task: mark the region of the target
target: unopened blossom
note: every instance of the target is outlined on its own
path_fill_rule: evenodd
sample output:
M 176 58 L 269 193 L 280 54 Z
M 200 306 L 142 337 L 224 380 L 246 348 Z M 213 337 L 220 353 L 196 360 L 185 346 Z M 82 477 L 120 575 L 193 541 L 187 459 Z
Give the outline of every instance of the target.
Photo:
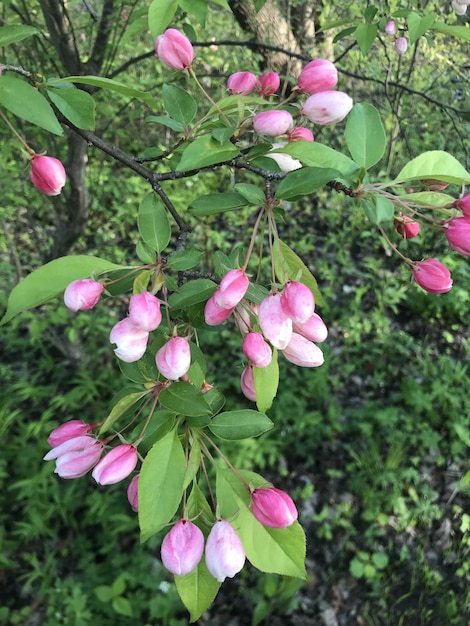
M 174 575 L 183 576 L 189 573 L 195 569 L 201 561 L 204 550 L 204 536 L 201 530 L 193 523 L 186 519 L 180 519 L 172 528 L 163 540 L 161 548 L 161 559 L 164 566 Z
M 413 277 L 416 283 L 426 291 L 430 293 L 437 294 L 448 292 L 452 287 L 452 280 L 450 272 L 441 262 L 434 258 L 430 258 L 420 262 L 414 262 L 412 268 Z
M 187 37 L 176 29 L 170 28 L 165 31 L 162 35 L 158 36 L 155 42 L 155 51 L 158 57 L 168 66 L 173 69 L 182 70 L 191 67 L 194 56 L 194 51 L 192 45 Z
M 454 203 L 454 206 L 462 211 L 462 213 L 466 216 L 470 216 L 470 193 L 464 196 Z
M 457 15 L 461 16 L 465 15 L 469 2 L 464 1 L 460 0 L 453 0 L 451 4 L 452 7 L 454 11 Z
M 296 281 L 289 281 L 285 286 L 281 298 L 281 305 L 286 315 L 291 318 L 294 322 L 301 322 L 305 321 L 314 313 L 315 305 L 313 293 L 307 286 L 300 282 Z
M 319 342 L 319 343 L 325 341 L 328 335 L 328 330 L 326 325 L 322 319 L 317 313 L 313 313 L 308 319 L 303 322 L 293 322 L 293 328 L 294 332 L 303 336 L 310 341 Z
M 228 78 L 227 85 L 228 90 L 231 95 L 249 95 L 256 89 L 258 81 L 256 77 L 253 73 L 246 71 L 238 72 L 233 74 Z
M 261 302 L 259 312 L 259 322 L 265 338 L 269 340 L 272 345 L 277 348 L 282 350 L 286 347 L 290 340 L 292 335 L 292 319 L 286 315 L 281 303 L 281 294 L 274 293 L 269 295 Z
M 338 91 L 324 91 L 312 95 L 308 98 L 301 109 L 300 113 L 306 117 L 312 122 L 321 125 L 328 125 L 335 124 L 343 120 L 351 110 L 353 106 L 353 100 L 346 93 Z
M 98 302 L 105 287 L 101 283 L 91 279 L 81 279 L 71 282 L 66 288 L 64 294 L 64 302 L 66 307 L 71 311 L 76 312 L 79 310 L 91 310 Z
M 401 55 L 405 53 L 407 51 L 408 45 L 407 39 L 405 37 L 401 36 L 402 37 L 398 37 L 395 41 L 394 47 L 396 52 Z
M 205 559 L 207 567 L 212 576 L 222 583 L 226 577 L 233 578 L 243 567 L 245 563 L 245 552 L 242 544 L 238 536 L 230 523 L 224 520 L 217 520 L 213 527 L 207 539 L 205 551 Z
M 254 490 L 251 495 L 251 509 L 254 516 L 260 523 L 267 527 L 274 528 L 285 528 L 294 523 L 298 516 L 297 510 L 293 501 L 289 495 L 283 491 L 273 487 L 268 488 L 259 488 Z
M 214 296 L 217 292 L 217 289 L 206 303 L 204 311 L 204 318 L 207 325 L 212 326 L 216 326 L 222 323 L 230 316 L 234 309 L 234 307 L 227 308 L 219 307 L 215 301 Z
M 285 153 L 279 152 L 275 152 L 273 151 L 284 147 L 288 142 L 277 142 L 273 144 L 272 150 L 265 154 L 265 156 L 275 161 L 281 170 L 286 173 L 294 170 L 302 168 L 302 163 L 298 160 Z
M 259 77 L 258 82 L 257 92 L 262 96 L 266 96 L 274 94 L 278 89 L 280 85 L 280 79 L 279 75 L 275 72 L 270 71 L 263 74 Z
M 315 59 L 310 62 L 304 67 L 299 76 L 297 82 L 298 89 L 302 92 L 313 94 L 334 89 L 338 81 L 338 74 L 335 65 L 331 62 L 325 59 Z
M 160 324 L 162 319 L 162 315 L 160 309 L 160 301 L 154 295 L 149 292 L 144 292 L 132 295 L 129 304 L 129 318 L 133 324 L 133 325 L 142 330 L 147 332 L 155 330 Z
M 52 447 L 56 447 L 69 440 L 77 437 L 89 435 L 93 429 L 92 425 L 86 423 L 81 420 L 71 420 L 60 425 L 51 432 L 47 440 L 48 444 Z
M 293 332 L 290 340 L 287 346 L 283 350 L 284 356 L 293 364 L 303 367 L 317 367 L 323 364 L 324 360 L 323 354 L 320 348 L 300 334 Z
M 44 460 L 56 460 L 56 466 L 54 471 L 62 478 L 67 479 L 77 478 L 83 476 L 96 465 L 102 453 L 103 447 L 103 443 L 90 436 L 79 436 L 68 440 L 53 448 L 44 456 Z
M 258 133 L 274 137 L 284 135 L 294 124 L 292 116 L 288 111 L 282 110 L 272 110 L 259 113 L 254 116 L 252 122 L 254 130 Z
M 115 447 L 102 458 L 93 470 L 92 475 L 96 482 L 102 485 L 109 485 L 119 482 L 131 474 L 135 468 L 138 460 L 136 447 L 131 444 L 122 444 Z
M 301 140 L 310 141 L 314 141 L 314 136 L 312 132 L 308 128 L 304 127 L 296 127 L 288 132 L 287 135 L 289 141 L 297 141 Z
M 182 337 L 172 337 L 165 345 L 156 352 L 156 364 L 161 374 L 166 378 L 170 380 L 176 380 L 188 372 L 190 365 L 191 356 L 189 343 L 187 339 Z
M 221 308 L 227 309 L 234 308 L 243 298 L 249 286 L 249 280 L 244 270 L 240 269 L 234 269 L 225 274 L 220 283 L 219 287 L 212 296 L 215 304 Z
M 266 342 L 261 334 L 257 332 L 248 332 L 243 339 L 242 348 L 243 352 L 248 359 L 252 362 L 255 367 L 262 368 L 266 367 L 271 363 L 272 357 L 272 351 L 270 347 Z
M 420 228 L 420 224 L 404 213 L 400 213 L 399 218 L 394 218 L 394 225 L 397 232 L 405 239 L 410 239 L 415 237 L 419 234 Z
M 116 344 L 114 351 L 117 357 L 121 360 L 128 363 L 138 361 L 144 354 L 146 349 L 148 338 L 148 332 L 142 330 L 134 325 L 130 318 L 125 318 L 116 324 L 112 329 L 110 333 L 110 343 Z
M 246 398 L 256 403 L 257 398 L 256 393 L 254 381 L 254 375 L 253 366 L 249 364 L 243 371 L 241 375 L 240 382 L 241 389 Z
M 127 490 L 127 498 L 132 508 L 136 513 L 138 510 L 138 486 L 139 478 L 140 474 L 136 474 L 132 479 L 129 484 Z
M 31 160 L 30 178 L 36 188 L 47 195 L 54 196 L 59 195 L 66 181 L 66 173 L 63 164 L 57 158 L 46 156 L 34 155 Z
M 235 322 L 239 329 L 241 333 L 245 334 L 250 331 L 252 323 L 252 317 L 257 318 L 259 313 L 259 305 L 253 302 L 251 302 L 246 300 L 236 307 L 234 312 Z
M 450 247 L 460 254 L 466 256 L 470 256 L 470 216 L 465 216 L 461 217 L 454 217 L 445 224 L 445 233 L 449 243 Z
M 397 28 L 395 22 L 392 20 L 391 20 L 387 22 L 384 29 L 385 33 L 389 35 L 395 35 L 397 31 Z

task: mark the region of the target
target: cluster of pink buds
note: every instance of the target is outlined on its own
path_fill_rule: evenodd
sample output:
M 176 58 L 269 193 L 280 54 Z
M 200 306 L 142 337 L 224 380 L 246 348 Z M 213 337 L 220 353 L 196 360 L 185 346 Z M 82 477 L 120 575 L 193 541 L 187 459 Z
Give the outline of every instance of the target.
M 54 196 L 59 195 L 66 181 L 66 173 L 63 164 L 57 159 L 53 157 L 38 155 L 34 154 L 31 160 L 30 179 L 38 190 L 47 195 Z
M 394 48 L 396 52 L 400 55 L 404 54 L 407 50 L 408 46 L 408 42 L 405 36 L 398 36 L 395 40 L 394 44 Z M 396 23 L 392 20 L 388 20 L 385 26 L 384 30 L 387 35 L 394 36 L 397 34 L 397 28 Z
M 246 71 L 240 71 L 229 76 L 227 83 L 227 88 L 230 95 L 241 95 L 245 96 L 249 95 L 255 91 L 261 96 L 268 96 L 273 94 L 279 89 L 280 83 L 280 76 L 275 72 L 270 71 L 263 74 L 258 78 L 252 72 Z

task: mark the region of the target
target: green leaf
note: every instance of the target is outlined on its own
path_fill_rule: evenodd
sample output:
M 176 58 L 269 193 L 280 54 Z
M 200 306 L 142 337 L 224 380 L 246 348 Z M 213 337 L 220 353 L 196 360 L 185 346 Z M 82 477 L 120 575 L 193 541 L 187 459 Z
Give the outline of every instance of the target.
M 384 153 L 386 145 L 386 137 L 384 128 L 379 114 L 376 108 L 367 103 L 355 104 L 348 117 L 345 132 L 345 137 L 349 151 L 356 163 L 367 170 L 381 159 Z
M 248 205 L 249 203 L 245 197 L 241 194 L 236 192 L 226 192 L 224 193 L 215 193 L 199 197 L 192 202 L 189 208 L 190 213 L 197 216 L 211 215 L 223 212 L 234 210 Z
M 376 194 L 373 200 L 368 198 L 363 199 L 361 203 L 364 210 L 370 221 L 375 224 L 391 221 L 393 218 L 395 208 L 393 202 L 387 198 L 377 195 Z
M 184 132 L 184 126 L 178 122 L 169 117 L 163 116 L 148 116 L 144 119 L 146 123 L 154 122 L 169 128 L 177 132 Z
M 118 596 L 112 599 L 112 607 L 115 612 L 122 615 L 129 617 L 133 617 L 133 613 L 132 606 L 131 602 L 126 598 L 121 596 Z
M 264 192 L 261 188 L 257 186 L 252 184 L 242 183 L 237 183 L 234 187 L 235 191 L 240 194 L 251 204 L 256 206 L 264 204 L 265 200 L 265 196 Z
M 136 254 L 140 261 L 145 264 L 154 264 L 156 261 L 156 254 L 154 249 L 143 241 L 139 239 L 136 245 Z
M 187 465 L 183 487 L 183 490 L 187 488 L 196 476 L 200 466 L 202 457 L 201 448 L 199 441 L 196 438 L 192 443 Z
M 99 431 L 100 436 L 112 427 L 117 420 L 129 409 L 136 404 L 146 395 L 148 395 L 148 390 L 127 395 L 120 399 L 112 409 Z
M 24 80 L 13 75 L 4 73 L 0 78 L 0 106 L 2 106 L 15 115 L 52 133 L 56 135 L 63 135 L 63 130 L 55 115 L 51 106 L 47 100 L 39 91 Z
M 206 301 L 214 292 L 216 288 L 216 284 L 209 279 L 196 279 L 183 284 L 178 293 L 172 293 L 168 300 L 171 310 L 176 310 L 187 307 L 191 305 Z
M 30 37 L 34 35 L 40 35 L 39 31 L 35 27 L 24 25 L 11 25 L 9 26 L 4 26 L 0 27 L 0 47 L 2 47 L 21 41 L 26 38 Z
M 274 152 L 281 152 L 287 154 L 299 160 L 303 163 L 308 166 L 323 168 L 332 168 L 340 171 L 343 177 L 349 177 L 359 169 L 357 164 L 347 156 L 329 147 L 316 142 L 306 141 L 294 141 Z
M 173 518 L 181 501 L 186 467 L 185 455 L 175 428 L 155 443 L 145 458 L 141 468 L 138 489 L 139 509 L 138 513 L 141 532 L 141 541 L 143 542 L 156 533 Z
M 175 414 L 166 410 L 158 410 L 153 412 L 152 416 L 143 438 L 139 446 L 139 451 L 141 455 L 145 455 L 148 451 L 156 442 L 160 440 L 169 432 L 174 429 L 176 420 Z
M 377 24 L 372 24 L 359 24 L 355 30 L 355 37 L 361 51 L 363 55 L 366 55 L 368 51 L 374 42 L 378 30 Z
M 414 204 L 437 208 L 440 207 L 445 207 L 455 202 L 455 197 L 439 192 L 427 191 L 405 194 L 398 196 L 400 201 L 412 202 Z
M 204 398 L 204 394 L 189 383 L 185 382 L 174 382 L 160 393 L 159 398 L 160 403 L 168 409 L 176 413 L 191 417 L 210 415 L 211 410 Z
M 278 354 L 276 349 L 273 349 L 273 356 L 271 362 L 267 367 L 261 368 L 253 367 L 255 389 L 257 398 L 256 402 L 258 410 L 262 413 L 264 413 L 272 406 L 274 398 L 276 397 L 279 381 L 279 375 Z
M 122 268 L 120 266 L 98 257 L 82 255 L 69 255 L 52 261 L 32 272 L 13 288 L 9 296 L 7 310 L 0 323 L 1 326 L 19 313 L 42 304 L 61 293 L 72 281 L 96 276 L 108 270 Z
M 192 249 L 187 250 L 182 250 L 174 253 L 168 257 L 167 264 L 168 266 L 177 271 L 182 271 L 190 269 L 198 265 L 202 261 L 205 256 L 204 252 L 199 251 Z
M 460 163 L 451 155 L 445 151 L 435 150 L 423 153 L 405 165 L 396 178 L 391 184 L 395 184 L 407 181 L 419 179 L 434 179 L 442 181 L 461 185 L 466 184 L 470 184 L 470 175 Z
M 149 28 L 154 39 L 158 36 L 163 33 L 174 17 L 178 4 L 178 0 L 153 0 L 149 7 L 148 20 Z
M 342 30 L 335 35 L 332 42 L 336 43 L 347 37 L 353 33 L 355 32 L 356 28 L 357 27 L 353 26 Z M 349 19 L 348 21 L 345 23 L 349 23 Z
M 411 11 L 408 15 L 407 19 L 409 38 L 410 44 L 414 44 L 421 36 L 425 34 L 427 30 L 431 29 L 434 23 L 437 16 L 435 13 L 429 13 L 421 18 L 416 12 Z
M 431 29 L 444 34 L 459 38 L 465 41 L 470 41 L 470 29 L 468 26 L 460 25 L 453 26 L 443 23 L 438 22 L 432 25 Z
M 269 431 L 274 425 L 272 421 L 264 414 L 250 409 L 238 410 L 221 413 L 213 418 L 209 426 L 212 433 L 222 439 L 229 440 L 240 440 L 259 436 L 265 432 Z
M 363 563 L 356 557 L 352 559 L 350 563 L 349 570 L 351 574 L 354 578 L 361 578 L 364 574 L 364 568 Z
M 190 15 L 194 16 L 199 24 L 203 27 L 205 26 L 206 19 L 208 8 L 206 0 L 178 0 L 178 4 L 182 10 Z
M 197 104 L 193 97 L 183 89 L 175 85 L 163 84 L 162 93 L 163 104 L 166 110 L 173 119 L 185 126 L 191 122 L 197 111 Z
M 122 83 L 113 79 L 89 75 L 85 76 L 70 76 L 60 79 L 48 80 L 48 86 L 55 86 L 56 84 L 67 83 L 72 83 L 85 84 L 97 87 L 101 89 L 108 90 L 143 102 L 153 109 L 158 109 L 160 106 L 158 102 L 153 98 L 151 94 L 135 89 L 128 87 Z
M 175 585 L 181 600 L 188 610 L 190 614 L 190 622 L 195 622 L 209 608 L 216 596 L 220 587 L 220 583 L 210 574 L 203 558 L 196 569 L 184 576 L 175 576 Z
M 139 208 L 138 221 L 138 226 L 140 234 L 144 242 L 159 253 L 166 248 L 171 238 L 171 229 L 170 224 L 166 210 L 161 201 L 154 192 L 151 192 L 143 198 Z
M 49 88 L 47 91 L 48 96 L 60 112 L 78 128 L 92 131 L 95 127 L 95 102 L 92 96 L 84 91 L 71 86 L 70 88 Z
M 185 148 L 180 161 L 177 167 L 177 171 L 186 171 L 212 165 L 226 161 L 236 157 L 239 153 L 239 149 L 229 142 L 221 144 L 214 139 L 209 135 L 204 135 L 192 142 Z
M 297 280 L 303 283 L 310 288 L 314 296 L 315 301 L 318 306 L 322 306 L 324 303 L 322 298 L 315 278 L 307 267 L 289 246 L 280 240 L 273 245 L 273 260 L 276 275 L 279 281 L 284 284 L 288 279 L 293 280 Z
M 389 560 L 388 555 L 384 553 L 377 552 L 372 554 L 372 561 L 376 568 L 380 570 L 385 568 L 388 564 Z
M 275 194 L 276 198 L 288 200 L 297 200 L 307 195 L 311 194 L 320 189 L 328 182 L 342 175 L 338 170 L 315 167 L 305 167 L 288 173 L 284 179 L 280 183 Z

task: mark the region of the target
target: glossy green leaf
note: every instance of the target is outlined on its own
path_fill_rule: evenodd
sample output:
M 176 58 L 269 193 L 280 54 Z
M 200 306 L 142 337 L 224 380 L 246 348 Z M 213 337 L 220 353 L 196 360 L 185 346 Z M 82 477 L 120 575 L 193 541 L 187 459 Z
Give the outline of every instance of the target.
M 320 189 L 328 182 L 342 176 L 338 170 L 315 167 L 305 167 L 288 173 L 284 179 L 279 184 L 275 194 L 276 198 L 288 200 L 297 200 L 307 195 L 311 194 Z
M 191 305 L 206 301 L 213 293 L 216 288 L 216 284 L 209 279 L 195 279 L 182 285 L 179 292 L 171 294 L 169 298 L 170 309 L 175 310 L 187 307 Z
M 1 321 L 0 325 L 4 324 L 22 311 L 41 305 L 64 291 L 68 284 L 75 280 L 98 276 L 105 271 L 122 267 L 106 260 L 93 256 L 79 255 L 75 256 L 72 255 L 56 259 L 33 271 L 14 287 L 9 296 L 7 310 Z
M 375 107 L 367 103 L 357 103 L 353 108 L 348 116 L 345 132 L 345 137 L 349 151 L 356 163 L 367 170 L 381 159 L 384 153 L 386 145 L 386 137 L 384 128 L 379 113 Z
M 276 151 L 288 154 L 294 158 L 299 160 L 305 165 L 314 167 L 335 169 L 340 171 L 343 177 L 348 177 L 358 170 L 358 166 L 355 162 L 345 155 L 329 147 L 317 142 L 305 141 L 294 141 Z
M 450 25 L 443 23 L 438 22 L 437 24 L 436 22 L 432 25 L 431 29 L 441 33 L 455 37 L 470 42 L 470 27 L 463 25 Z
M 139 239 L 136 245 L 136 254 L 140 261 L 145 264 L 154 264 L 156 260 L 156 254 L 154 248 L 150 246 L 143 241 Z
M 188 610 L 190 614 L 190 623 L 195 622 L 210 606 L 214 600 L 220 587 L 220 583 L 210 574 L 203 558 L 196 569 L 184 576 L 175 576 L 175 585 L 181 600 Z
M 15 115 L 52 133 L 56 135 L 63 135 L 63 131 L 62 127 L 58 121 L 51 106 L 45 97 L 35 88 L 23 79 L 9 73 L 3 73 L 0 77 L 0 105 Z
M 145 458 L 141 468 L 138 489 L 139 510 L 138 514 L 141 533 L 141 541 L 143 542 L 156 533 L 173 518 L 181 501 L 186 467 L 185 455 L 176 430 L 172 430 L 161 439 L 155 443 Z
M 435 13 L 429 13 L 422 17 L 413 11 L 410 11 L 407 17 L 408 31 L 409 37 L 409 41 L 411 45 L 415 43 L 419 38 L 425 34 L 427 30 L 431 29 L 434 23 L 437 16 Z
M 190 15 L 193 15 L 201 26 L 204 27 L 205 25 L 207 15 L 208 7 L 206 0 L 178 0 L 178 4 L 182 10 Z
M 40 35 L 38 29 L 32 26 L 22 25 L 12 25 L 8 26 L 4 26 L 0 27 L 0 48 L 23 40 L 34 35 Z
M 263 205 L 265 201 L 265 195 L 263 189 L 262 189 L 256 185 L 244 183 L 237 183 L 234 187 L 235 191 L 243 196 L 247 201 L 247 202 L 256 206 L 259 205 Z
M 226 192 L 224 193 L 215 193 L 199 197 L 192 202 L 189 208 L 190 213 L 197 216 L 211 215 L 223 212 L 234 210 L 248 205 L 249 203 L 245 197 L 241 194 L 236 192 Z
M 196 476 L 200 467 L 202 455 L 201 448 L 199 441 L 196 439 L 192 442 L 189 456 L 183 485 L 183 489 L 187 489 Z
M 277 350 L 273 347 L 273 357 L 270 364 L 266 367 L 262 368 L 253 368 L 255 390 L 256 392 L 256 402 L 258 410 L 262 413 L 264 413 L 272 406 L 274 398 L 276 397 L 279 383 L 279 374 L 278 355 Z
M 283 285 L 288 280 L 297 280 L 303 283 L 310 288 L 314 296 L 317 305 L 321 307 L 324 303 L 320 293 L 316 279 L 304 263 L 289 246 L 280 240 L 273 245 L 273 259 L 276 276 Z
M 163 84 L 162 93 L 163 104 L 166 110 L 172 118 L 184 126 L 190 123 L 194 117 L 197 111 L 197 104 L 193 97 L 183 89 L 175 85 Z
M 183 153 L 180 161 L 177 167 L 177 171 L 186 171 L 208 166 L 226 161 L 236 157 L 239 153 L 239 149 L 229 142 L 221 144 L 214 139 L 209 135 L 205 135 L 198 138 L 187 146 Z
M 201 251 L 194 250 L 193 248 L 188 250 L 182 250 L 174 253 L 168 257 L 167 264 L 168 266 L 177 271 L 182 271 L 190 269 L 196 266 L 203 260 L 205 253 Z
M 192 417 L 210 415 L 211 410 L 204 398 L 204 394 L 192 385 L 186 382 L 174 382 L 160 393 L 159 398 L 160 403 L 166 408 L 178 414 Z
M 54 88 L 50 87 L 47 91 L 48 96 L 60 112 L 78 128 L 92 131 L 95 127 L 95 102 L 92 96 L 84 91 L 73 87 L 69 88 Z
M 382 196 L 376 195 L 374 199 L 368 198 L 363 199 L 361 203 L 364 210 L 370 221 L 374 224 L 379 224 L 385 222 L 391 221 L 393 218 L 395 207 L 392 201 Z
M 144 437 L 139 446 L 139 453 L 144 456 L 152 446 L 174 428 L 176 420 L 176 416 L 173 412 L 162 409 L 154 411 L 147 428 L 146 428 Z
M 405 201 L 428 207 L 445 207 L 455 202 L 455 197 L 449 195 L 444 193 L 431 191 L 423 191 L 414 193 L 404 194 L 399 196 L 400 201 Z
M 152 116 L 154 115 L 145 117 L 145 123 L 151 123 L 153 122 L 167 127 L 176 132 L 184 132 L 184 126 L 180 123 L 176 121 L 169 117 L 163 116 Z
M 396 178 L 392 183 L 393 184 L 419 179 L 434 179 L 446 182 L 460 184 L 458 185 L 470 184 L 470 175 L 460 163 L 451 155 L 445 151 L 435 150 L 423 153 L 405 165 Z
M 174 16 L 178 6 L 178 0 L 153 0 L 150 5 L 148 15 L 148 22 L 150 31 L 154 39 L 165 31 L 166 28 L 168 27 Z
M 62 79 L 54 79 L 48 81 L 48 86 L 54 86 L 63 83 L 71 83 L 86 84 L 117 93 L 143 102 L 153 109 L 161 108 L 159 104 L 151 94 L 132 88 L 128 87 L 122 83 L 113 79 L 88 75 L 86 76 L 69 76 Z
M 368 51 L 374 42 L 376 37 L 377 31 L 377 24 L 367 23 L 369 24 L 361 24 L 356 27 L 355 32 L 355 37 L 361 51 L 363 55 L 366 55 Z
M 138 220 L 138 226 L 140 234 L 145 243 L 155 250 L 160 253 L 166 248 L 171 238 L 171 229 L 170 224 L 166 210 L 163 204 L 153 191 L 151 192 L 142 199 L 139 209 Z
M 101 427 L 99 433 L 100 436 L 111 428 L 118 419 L 130 408 L 138 403 L 144 396 L 148 394 L 148 391 L 143 391 L 130 394 L 125 396 L 118 401 L 112 409 L 108 416 L 106 418 L 104 423 Z
M 274 425 L 272 421 L 264 414 L 250 409 L 238 410 L 221 413 L 213 418 L 209 426 L 209 428 L 213 434 L 222 439 L 229 440 L 240 440 L 258 436 L 270 430 Z

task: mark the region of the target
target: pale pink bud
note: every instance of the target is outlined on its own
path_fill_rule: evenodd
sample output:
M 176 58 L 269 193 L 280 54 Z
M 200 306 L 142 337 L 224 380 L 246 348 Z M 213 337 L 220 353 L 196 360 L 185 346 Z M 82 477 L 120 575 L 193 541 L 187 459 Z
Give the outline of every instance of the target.
M 426 291 L 430 293 L 437 294 L 448 292 L 452 287 L 452 281 L 450 272 L 441 262 L 434 258 L 430 258 L 420 262 L 414 262 L 412 269 L 413 277 L 417 284 Z
M 312 132 L 308 128 L 304 127 L 298 127 L 291 130 L 287 133 L 288 139 L 290 141 L 297 141 L 301 140 L 310 141 L 314 141 L 314 136 Z
M 278 165 L 281 170 L 286 173 L 297 169 L 301 169 L 302 165 L 300 161 L 291 157 L 290 155 L 283 153 L 269 151 L 265 156 L 274 160 Z M 280 142 L 278 143 L 273 143 L 273 147 L 272 150 L 276 150 L 285 146 L 288 142 Z
M 394 218 L 394 223 L 396 231 L 405 239 L 409 239 L 413 238 L 417 236 L 420 230 L 420 226 L 419 222 L 413 221 L 413 219 L 405 214 L 401 212 L 399 218 Z
M 92 475 L 96 482 L 102 485 L 109 485 L 119 482 L 128 476 L 135 468 L 138 460 L 136 448 L 131 444 L 122 444 L 115 447 L 102 458 L 93 470 Z
M 93 428 L 94 427 L 80 420 L 71 420 L 60 425 L 51 432 L 47 440 L 48 444 L 52 447 L 56 447 L 69 440 L 77 437 L 89 435 Z
M 454 206 L 462 211 L 465 216 L 470 216 L 470 193 L 462 197 L 462 198 L 455 202 Z
M 101 455 L 103 447 L 102 443 L 94 438 L 89 436 L 80 436 L 68 440 L 52 449 L 44 457 L 44 461 L 56 459 L 56 466 L 54 471 L 62 478 L 67 479 L 77 478 L 85 475 L 90 469 L 96 465 Z
M 259 113 L 254 116 L 252 121 L 254 130 L 258 133 L 274 137 L 285 134 L 293 125 L 293 120 L 292 116 L 288 111 L 282 110 L 273 110 Z
M 308 319 L 314 313 L 315 305 L 313 293 L 307 286 L 302 283 L 295 281 L 290 281 L 285 286 L 281 298 L 281 305 L 285 314 L 295 322 L 302 322 Z
M 257 400 L 254 381 L 254 377 L 253 366 L 249 365 L 243 371 L 240 380 L 240 384 L 242 392 L 246 398 L 254 402 Z
M 238 72 L 233 74 L 228 78 L 227 85 L 228 90 L 231 95 L 243 95 L 245 96 L 250 94 L 256 89 L 257 85 L 257 78 L 253 73 L 246 71 Z
M 53 157 L 34 155 L 31 160 L 30 178 L 33 183 L 39 190 L 47 195 L 54 196 L 59 195 L 66 181 L 66 173 L 64 167 L 60 161 Z
M 163 540 L 161 548 L 161 559 L 164 566 L 174 575 L 183 576 L 194 570 L 198 565 L 202 558 L 204 550 L 204 536 L 202 532 L 195 524 L 190 521 L 185 519 L 181 519 L 176 523 Z
M 290 340 L 292 335 L 292 319 L 286 315 L 281 304 L 281 295 L 278 293 L 273 293 L 266 297 L 260 304 L 259 317 L 259 322 L 263 333 L 266 339 L 275 347 L 282 350 L 286 347 Z
M 328 329 L 321 317 L 314 312 L 305 322 L 294 322 L 293 325 L 294 332 L 299 334 L 311 341 L 318 342 L 322 342 L 328 337 Z
M 335 124 L 343 120 L 351 110 L 353 105 L 353 101 L 346 93 L 338 91 L 324 91 L 312 95 L 308 98 L 301 109 L 300 113 L 309 119 L 311 122 L 322 125 L 328 125 Z
M 234 308 L 243 298 L 249 286 L 249 281 L 243 269 L 237 269 L 235 270 L 230 270 L 222 279 L 218 288 L 212 297 L 216 305 L 221 308 L 227 309 Z
M 207 539 L 205 551 L 205 559 L 207 567 L 212 576 L 220 582 L 224 582 L 226 577 L 233 578 L 243 567 L 245 563 L 245 552 L 242 544 L 238 536 L 229 522 L 224 520 L 219 520 L 213 526 Z
M 293 501 L 289 495 L 283 491 L 273 487 L 269 488 L 261 488 L 255 489 L 251 495 L 251 509 L 254 516 L 259 522 L 265 526 L 272 528 L 285 528 L 294 523 L 298 516 L 297 510 Z
M 338 74 L 335 65 L 331 62 L 325 59 L 315 59 L 308 63 L 301 72 L 298 78 L 297 85 L 300 91 L 312 94 L 330 90 L 334 88 L 338 81 Z
M 166 30 L 163 34 L 157 37 L 155 44 L 155 51 L 158 57 L 169 67 L 175 69 L 182 70 L 190 67 L 194 57 L 194 50 L 188 38 L 176 29 L 171 28 Z
M 405 37 L 401 36 L 401 37 L 396 38 L 394 47 L 396 52 L 401 55 L 405 53 L 406 52 L 408 47 L 408 43 Z
M 293 364 L 303 367 L 317 367 L 323 364 L 324 360 L 323 354 L 320 348 L 300 334 L 294 332 L 288 344 L 283 351 L 284 356 Z
M 210 297 L 206 303 L 204 311 L 204 316 L 206 324 L 210 326 L 214 326 L 218 325 L 222 323 L 230 316 L 234 309 L 234 307 L 228 308 L 224 308 L 217 306 L 214 297 L 218 290 L 215 291 L 212 297 Z
M 117 357 L 123 361 L 128 363 L 137 361 L 142 357 L 146 349 L 148 338 L 148 332 L 140 329 L 135 326 L 129 318 L 125 318 L 116 324 L 112 329 L 110 333 L 110 343 L 115 343 L 117 347 L 114 351 Z
M 266 72 L 259 77 L 259 85 L 257 90 L 260 96 L 266 96 L 274 94 L 278 89 L 280 85 L 280 79 L 279 75 L 275 72 Z
M 431 191 L 441 191 L 445 189 L 449 186 L 449 183 L 441 181 L 437 179 L 424 179 L 421 181 L 424 186 Z
M 74 281 L 67 286 L 64 293 L 64 302 L 66 307 L 70 310 L 75 312 L 79 310 L 90 310 L 97 304 L 104 289 L 102 284 L 92 279 L 82 279 Z
M 127 490 L 127 498 L 132 508 L 136 513 L 138 510 L 138 483 L 140 474 L 136 474 L 132 479 L 129 484 Z
M 265 341 L 262 335 L 257 332 L 250 332 L 244 336 L 242 345 L 242 349 L 246 357 L 252 362 L 255 367 L 260 368 L 266 367 L 271 363 L 272 357 L 272 351 L 269 345 Z
M 250 331 L 252 321 L 251 320 L 251 316 L 258 317 L 259 311 L 259 306 L 253 302 L 249 302 L 245 300 L 245 302 L 241 305 L 237 306 L 234 312 L 235 322 L 239 329 L 241 333 L 245 334 Z
M 465 216 L 463 217 L 457 217 L 453 218 L 445 224 L 445 234 L 452 249 L 465 256 L 470 256 L 470 216 Z
M 164 346 L 157 351 L 156 356 L 156 364 L 161 374 L 166 378 L 170 380 L 176 380 L 188 372 L 190 365 L 191 356 L 189 343 L 187 339 L 182 337 L 172 337 Z
M 153 295 L 149 292 L 142 292 L 144 293 L 135 294 L 130 298 L 129 307 L 129 318 L 135 327 L 147 332 L 155 330 L 160 324 L 162 319 L 162 315 L 160 309 L 160 301 Z
M 384 29 L 385 33 L 389 35 L 395 35 L 397 31 L 397 28 L 395 22 L 392 20 L 391 20 L 387 22 Z
M 465 3 L 458 0 L 453 0 L 451 4 L 454 11 L 457 15 L 461 16 L 465 15 L 467 8 L 468 4 L 466 1 Z

